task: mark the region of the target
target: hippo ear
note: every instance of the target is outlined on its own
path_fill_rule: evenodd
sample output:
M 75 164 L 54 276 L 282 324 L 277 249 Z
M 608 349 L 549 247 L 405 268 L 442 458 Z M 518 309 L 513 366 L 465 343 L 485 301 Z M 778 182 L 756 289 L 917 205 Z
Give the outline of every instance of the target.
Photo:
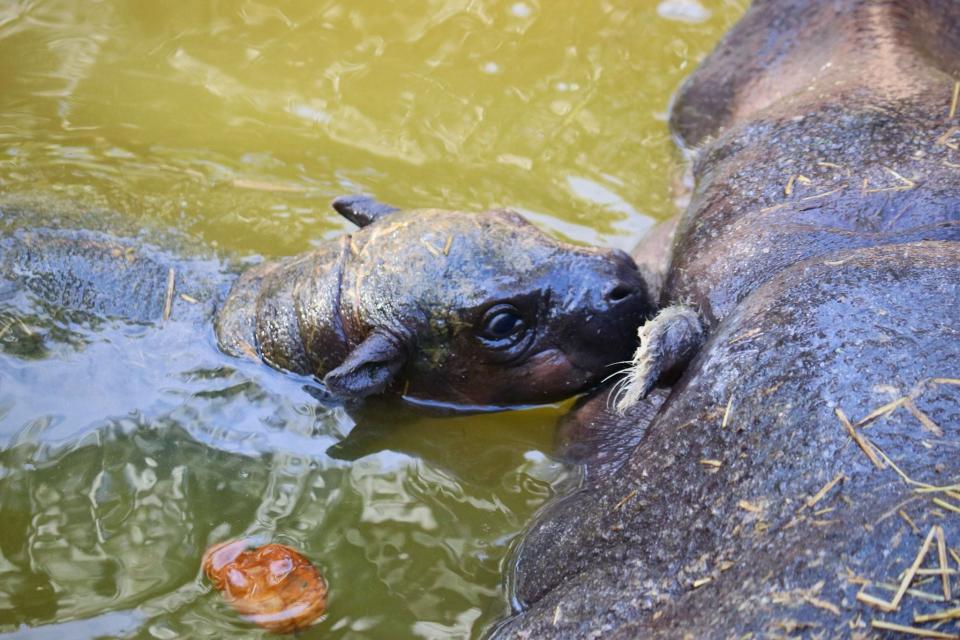
M 332 203 L 333 208 L 345 218 L 362 228 L 389 214 L 400 209 L 381 203 L 371 197 L 362 195 L 351 195 L 337 198 Z
M 352 350 L 341 365 L 326 374 L 322 380 L 329 391 L 344 398 L 357 399 L 383 392 L 406 361 L 406 351 L 403 345 L 393 336 L 381 331 L 374 331 L 361 343 Z

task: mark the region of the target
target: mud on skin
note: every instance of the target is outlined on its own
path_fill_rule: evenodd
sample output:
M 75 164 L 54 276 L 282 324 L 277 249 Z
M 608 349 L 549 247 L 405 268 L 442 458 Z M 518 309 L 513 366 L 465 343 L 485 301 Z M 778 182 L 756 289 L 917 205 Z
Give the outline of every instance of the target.
M 514 555 L 514 595 L 525 608 L 493 632 L 496 638 L 766 637 L 776 635 L 870 636 L 872 621 L 931 628 L 931 623 L 915 623 L 913 616 L 957 607 L 960 584 L 954 574 L 947 602 L 939 577 L 920 587 L 934 594 L 933 600 L 906 595 L 895 611 L 883 612 L 856 599 L 858 591 L 889 601 L 900 579 L 934 526 L 942 526 L 948 548 L 960 549 L 960 517 L 933 499 L 959 504 L 955 494 L 919 492 L 875 452 L 881 451 L 912 481 L 947 487 L 960 482 L 960 164 L 951 106 L 960 57 L 960 6 L 952 2 L 758 1 L 679 92 L 671 123 L 686 143 L 697 147 L 696 184 L 690 207 L 680 220 L 661 303 L 691 302 L 708 330 L 708 340 L 670 392 L 659 410 L 639 405 L 619 419 L 592 400 L 573 418 L 565 446 L 584 455 L 577 438 L 603 455 L 585 457 L 589 472 L 582 490 L 552 505 L 531 527 Z M 879 469 L 853 441 L 840 415 L 855 424 L 884 406 L 886 411 L 858 429 L 884 468 Z M 922 567 L 938 567 L 936 545 Z M 938 630 L 959 633 L 953 620 Z M 816 505 L 806 506 L 826 486 Z
M 337 399 L 354 400 L 386 392 L 401 393 L 409 403 L 486 409 L 554 401 L 587 389 L 610 373 L 609 364 L 625 359 L 635 344 L 634 328 L 654 311 L 649 292 L 631 257 L 620 251 L 579 247 L 551 239 L 514 212 L 503 210 L 474 213 L 433 210 L 399 211 L 362 196 L 336 200 L 335 208 L 362 229 L 305 254 L 249 267 L 238 279 L 214 261 L 187 260 L 138 240 L 89 231 L 13 228 L 0 238 L 0 275 L 8 294 L 20 290 L 59 306 L 137 322 L 157 322 L 169 317 L 208 325 L 217 306 L 214 320 L 219 347 L 230 355 L 258 359 L 275 368 L 317 378 Z M 17 226 L 10 221 L 22 214 L 6 209 L 3 226 Z

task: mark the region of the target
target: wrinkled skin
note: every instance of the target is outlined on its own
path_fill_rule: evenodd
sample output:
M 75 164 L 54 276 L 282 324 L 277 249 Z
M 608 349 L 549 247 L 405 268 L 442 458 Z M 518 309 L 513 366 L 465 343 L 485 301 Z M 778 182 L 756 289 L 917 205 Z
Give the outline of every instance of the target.
M 215 545 L 206 551 L 202 560 L 203 571 L 214 586 L 241 616 L 263 628 L 276 633 L 287 633 L 304 629 L 317 621 L 326 611 L 328 587 L 326 580 L 308 559 L 290 547 L 275 543 L 249 549 L 247 540 L 234 540 Z
M 855 599 L 859 591 L 886 601 L 894 594 L 879 584 L 897 583 L 935 524 L 943 527 L 947 547 L 960 550 L 960 518 L 933 498 L 957 505 L 957 494 L 919 492 L 875 452 L 882 451 L 911 481 L 946 487 L 960 483 L 960 171 L 948 116 L 960 57 L 960 5 L 950 1 L 770 0 L 756 3 L 680 91 L 671 122 L 683 141 L 698 148 L 692 204 L 679 221 L 661 303 L 691 302 L 708 328 L 708 340 L 670 391 L 660 390 L 618 417 L 602 396 L 586 400 L 564 424 L 562 444 L 588 467 L 583 488 L 546 509 L 525 535 L 514 557 L 513 593 L 525 609 L 494 630 L 494 637 L 712 638 L 789 636 L 872 637 L 871 620 L 933 628 L 913 616 L 959 606 L 960 581 L 951 576 L 951 601 L 945 601 L 940 578 L 915 586 L 944 601 L 907 595 L 894 611 L 883 611 Z M 878 468 L 852 438 L 841 417 L 855 424 L 886 406 L 882 413 L 857 429 L 883 468 Z M 936 544 L 921 568 L 938 567 Z M 954 620 L 938 631 L 960 634 Z
M 39 228 L 5 230 L 0 236 L 0 298 L 14 295 L 20 291 L 30 292 L 39 302 L 97 317 L 121 318 L 137 323 L 163 322 L 165 312 L 169 318 L 200 323 L 208 321 L 233 279 L 218 260 L 186 257 L 133 238 L 120 238 L 98 231 Z M 31 213 L 0 207 L 0 222 L 10 223 Z M 170 309 L 166 311 L 168 282 L 172 274 L 173 284 Z
M 633 327 L 653 310 L 647 289 L 631 258 L 622 252 L 572 246 L 551 239 L 513 212 L 500 210 L 480 213 L 419 210 L 385 213 L 351 235 L 311 253 L 249 269 L 234 287 L 216 320 L 220 345 L 233 355 L 255 354 L 274 367 L 318 377 L 340 397 L 357 398 L 397 388 L 408 401 L 476 407 L 541 403 L 565 398 L 594 384 L 612 371 L 608 366 L 628 355 L 635 340 Z
M 429 210 L 398 211 L 367 198 L 355 197 L 336 201 L 339 212 L 364 228 L 307 253 L 250 267 L 237 279 L 214 260 L 188 260 L 135 239 L 88 231 L 22 228 L 0 235 L 0 296 L 24 289 L 54 305 L 137 322 L 163 322 L 165 317 L 207 324 L 213 312 L 219 347 L 230 355 L 251 357 L 279 369 L 317 378 L 336 400 L 354 400 L 386 392 L 401 394 L 411 404 L 462 410 L 491 409 L 555 401 L 589 388 L 611 373 L 610 365 L 627 357 L 635 344 L 634 328 L 654 311 L 649 291 L 631 258 L 621 251 L 579 247 L 553 240 L 513 212 L 503 210 L 475 213 Z M 0 209 L 0 222 L 9 223 L 20 214 Z

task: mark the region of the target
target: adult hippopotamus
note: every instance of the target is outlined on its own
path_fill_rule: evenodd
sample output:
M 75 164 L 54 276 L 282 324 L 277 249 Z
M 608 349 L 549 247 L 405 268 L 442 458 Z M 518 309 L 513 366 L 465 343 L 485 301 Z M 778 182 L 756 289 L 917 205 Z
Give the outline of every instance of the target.
M 960 5 L 952 0 L 758 0 L 680 90 L 672 110 L 672 128 L 693 151 L 695 187 L 689 207 L 678 222 L 660 297 L 666 311 L 642 329 L 636 367 L 619 391 L 621 415 L 602 394 L 586 401 L 562 425 L 565 449 L 587 465 L 584 486 L 544 511 L 516 548 L 511 581 L 519 611 L 495 630 L 494 637 L 549 638 L 867 637 L 896 631 L 957 638 L 960 549 L 960 34 Z M 656 381 L 676 381 L 670 389 L 654 388 Z
M 362 229 L 301 255 L 252 266 L 236 279 L 144 243 L 93 232 L 22 228 L 0 239 L 0 276 L 15 288 L 25 288 L 54 304 L 147 323 L 171 317 L 207 322 L 213 314 L 219 347 L 228 354 L 258 359 L 275 368 L 315 378 L 337 399 L 354 400 L 393 389 L 410 402 L 484 409 L 556 401 L 599 383 L 635 346 L 635 327 L 654 311 L 648 290 L 632 259 L 622 251 L 575 246 L 552 239 L 511 210 L 471 213 L 435 210 L 400 211 L 360 195 L 335 200 L 335 209 Z

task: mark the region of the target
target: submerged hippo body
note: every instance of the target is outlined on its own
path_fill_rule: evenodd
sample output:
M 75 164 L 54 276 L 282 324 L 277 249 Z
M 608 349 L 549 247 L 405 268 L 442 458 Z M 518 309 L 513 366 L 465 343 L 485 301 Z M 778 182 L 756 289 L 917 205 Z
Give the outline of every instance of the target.
M 410 402 L 489 408 L 561 400 L 598 382 L 633 348 L 635 326 L 653 311 L 648 291 L 632 260 L 623 252 L 579 247 L 555 241 L 511 211 L 468 213 L 433 210 L 397 211 L 362 196 L 337 200 L 335 208 L 363 229 L 303 254 L 250 267 L 237 279 L 213 261 L 184 261 L 170 253 L 136 241 L 93 232 L 40 229 L 18 230 L 0 238 L 0 274 L 7 287 L 26 289 L 51 304 L 141 322 L 190 319 L 207 324 L 213 314 L 219 347 L 229 355 L 254 357 L 275 368 L 318 378 L 337 399 L 358 399 L 390 389 L 403 393 Z
M 0 295 L 10 295 L 17 291 L 27 291 L 44 304 L 101 317 L 118 318 L 137 323 L 159 322 L 172 316 L 179 320 L 206 321 L 233 279 L 218 261 L 209 259 L 190 259 L 131 238 L 119 238 L 103 232 L 71 229 L 30 228 L 18 230 L 0 239 Z
M 757 2 L 679 92 L 671 123 L 684 142 L 697 148 L 691 204 L 679 221 L 660 299 L 664 305 L 686 304 L 707 339 L 670 391 L 660 389 L 617 416 L 602 396 L 588 401 L 563 426 L 564 447 L 588 467 L 583 488 L 545 511 L 524 537 L 514 558 L 514 596 L 525 607 L 496 630 L 495 637 L 703 638 L 804 636 L 871 637 L 889 624 L 933 628 L 913 617 L 959 607 L 956 574 L 945 587 L 939 575 L 919 588 L 934 596 L 909 595 L 891 604 L 902 573 L 912 565 L 928 536 L 942 530 L 946 548 L 960 548 L 960 483 L 960 151 L 960 111 L 955 102 L 960 70 L 960 5 L 950 0 L 770 0 Z M 920 568 L 939 567 L 936 541 Z M 940 633 L 960 634 L 953 620 L 936 627 Z

